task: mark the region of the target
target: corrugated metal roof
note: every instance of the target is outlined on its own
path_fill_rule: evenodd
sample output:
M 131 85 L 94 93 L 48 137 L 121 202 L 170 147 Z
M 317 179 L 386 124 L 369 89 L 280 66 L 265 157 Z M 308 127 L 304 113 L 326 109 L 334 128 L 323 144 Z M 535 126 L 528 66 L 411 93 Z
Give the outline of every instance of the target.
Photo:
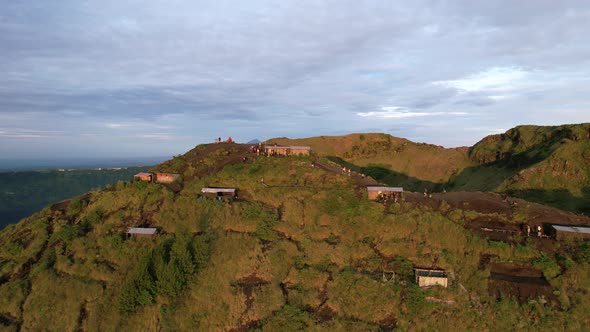
M 447 273 L 443 270 L 420 269 L 415 269 L 415 272 L 417 276 L 430 277 L 447 278 Z
M 289 146 L 288 148 L 295 150 L 311 150 L 311 147 L 309 146 Z
M 235 193 L 236 189 L 234 188 L 202 188 L 201 192 L 204 193 L 216 193 L 220 192 L 229 193 Z
M 141 172 L 139 173 L 138 173 L 133 176 L 138 177 L 152 176 L 154 174 L 145 172 Z
M 552 226 L 555 230 L 564 232 L 577 233 L 590 234 L 590 227 L 584 227 L 568 226 L 564 226 L 552 225 Z
M 367 186 L 367 190 L 369 191 L 373 191 L 392 192 L 403 192 L 403 188 L 401 187 L 393 187 L 375 186 Z
M 151 235 L 155 234 L 157 232 L 157 228 L 130 228 L 127 233 L 130 234 L 134 234 Z

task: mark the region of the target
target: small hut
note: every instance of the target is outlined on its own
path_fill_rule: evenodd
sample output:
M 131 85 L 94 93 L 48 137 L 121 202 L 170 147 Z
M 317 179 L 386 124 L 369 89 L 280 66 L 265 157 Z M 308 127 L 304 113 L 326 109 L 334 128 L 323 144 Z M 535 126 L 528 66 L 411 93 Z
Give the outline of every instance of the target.
M 154 174 L 145 172 L 141 172 L 134 175 L 134 179 L 138 180 L 139 181 L 145 181 L 152 182 L 153 180 L 153 175 Z
M 551 225 L 551 230 L 553 234 L 557 240 L 563 240 L 567 238 L 584 239 L 590 239 L 590 227 L 578 226 L 569 226 Z
M 134 228 L 130 228 L 127 232 L 127 236 L 140 237 L 150 237 L 156 234 L 157 232 L 157 228 L 150 228 L 132 227 Z
M 288 153 L 289 155 L 300 156 L 306 156 L 310 155 L 311 149 L 309 146 L 289 146 L 288 149 Z
M 287 156 L 289 148 L 290 147 L 284 146 L 278 146 L 266 145 L 265 147 L 265 151 L 268 156 Z
M 419 286 L 424 288 L 431 287 L 437 285 L 447 288 L 448 286 L 448 278 L 447 274 L 444 270 L 436 269 L 427 269 L 415 268 L 415 278 L 416 282 Z
M 180 177 L 180 174 L 170 173 L 156 173 L 155 176 L 156 182 L 159 183 L 171 183 L 173 182 Z
M 202 192 L 204 196 L 216 199 L 220 201 L 221 201 L 230 200 L 228 201 L 235 200 L 237 197 L 237 189 L 235 188 L 224 188 L 204 187 L 206 188 L 202 188 L 201 192 Z
M 368 186 L 367 189 L 368 194 L 368 198 L 372 200 L 379 200 L 384 198 L 389 199 L 399 199 L 404 192 L 403 188 L 399 187 L 395 187 L 373 186 Z

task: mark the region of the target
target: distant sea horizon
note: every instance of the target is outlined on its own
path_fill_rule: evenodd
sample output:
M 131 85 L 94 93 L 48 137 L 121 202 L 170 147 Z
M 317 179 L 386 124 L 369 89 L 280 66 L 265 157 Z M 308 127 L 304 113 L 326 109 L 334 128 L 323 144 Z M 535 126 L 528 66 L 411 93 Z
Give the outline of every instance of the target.
M 152 157 L 139 157 L 117 158 L 70 158 L 52 159 L 46 158 L 16 159 L 0 159 L 0 172 L 40 171 L 55 170 L 78 170 L 102 168 L 118 168 L 144 166 L 152 166 L 163 162 L 172 158 L 172 156 L 154 156 Z

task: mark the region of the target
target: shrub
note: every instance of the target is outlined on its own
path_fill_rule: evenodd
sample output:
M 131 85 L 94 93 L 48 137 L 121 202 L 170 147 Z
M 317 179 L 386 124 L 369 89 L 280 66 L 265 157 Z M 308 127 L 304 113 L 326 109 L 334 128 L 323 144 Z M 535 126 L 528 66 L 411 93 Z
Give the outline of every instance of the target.
M 575 251 L 574 256 L 575 261 L 579 263 L 590 263 L 590 242 L 585 241 L 581 241 Z
M 269 208 L 259 203 L 247 205 L 242 211 L 241 214 L 244 219 L 249 220 L 258 220 L 258 222 L 255 233 L 258 238 L 263 241 L 272 241 L 276 239 L 276 235 L 272 228 L 278 223 L 278 218 L 275 212 Z
M 67 215 L 69 216 L 73 216 L 77 214 L 86 206 L 86 202 L 77 198 L 73 198 L 70 202 L 67 209 Z
M 409 283 L 405 289 L 405 301 L 407 309 L 411 312 L 417 312 L 422 309 L 425 303 L 425 299 L 423 291 L 414 283 Z
M 544 254 L 541 255 L 541 256 L 533 261 L 533 265 L 537 268 L 543 271 L 545 278 L 552 279 L 559 275 L 561 271 L 560 266 L 552 259 Z
M 126 314 L 134 313 L 138 308 L 146 305 L 152 303 L 156 293 L 156 289 L 154 280 L 154 276 L 150 273 L 149 268 L 150 263 L 149 256 L 146 256 L 140 261 L 139 266 L 127 282 L 123 285 L 121 294 L 120 295 L 118 303 L 120 311 Z
M 70 241 L 76 237 L 80 235 L 80 230 L 78 227 L 68 224 L 61 226 L 59 230 L 53 233 L 52 237 L 52 241 L 63 241 L 65 242 Z
M 193 274 L 203 268 L 209 258 L 209 243 L 203 234 L 192 238 L 186 230 L 179 230 L 174 238 L 170 238 L 143 258 L 135 272 L 123 286 L 119 301 L 119 308 L 121 312 L 129 314 L 136 311 L 140 307 L 152 303 L 156 295 L 160 294 L 175 297 L 181 294 Z
M 30 277 L 32 278 L 33 277 L 44 271 L 45 271 L 49 270 L 53 268 L 56 262 L 57 258 L 57 256 L 54 249 L 51 248 L 46 250 L 45 251 L 42 256 L 38 263 L 32 268 Z
M 308 325 L 308 321 L 310 321 L 310 318 L 307 313 L 298 308 L 290 305 L 286 305 L 269 319 L 263 327 L 263 331 L 300 331 L 305 330 Z

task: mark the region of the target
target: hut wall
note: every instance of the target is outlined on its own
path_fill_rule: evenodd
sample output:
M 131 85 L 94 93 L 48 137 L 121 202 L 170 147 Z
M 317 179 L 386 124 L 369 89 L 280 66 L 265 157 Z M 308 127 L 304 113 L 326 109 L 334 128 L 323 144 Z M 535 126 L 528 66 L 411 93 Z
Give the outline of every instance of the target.
M 556 238 L 557 240 L 574 239 L 590 239 L 590 234 L 584 233 L 577 233 L 561 231 L 556 231 Z
M 373 200 L 379 199 L 378 198 L 380 194 L 380 192 L 378 191 L 368 191 L 368 199 Z
M 291 156 L 292 155 L 299 156 L 306 156 L 310 155 L 310 151 L 309 150 L 299 149 L 294 149 L 290 151 Z
M 419 276 L 418 279 L 419 283 L 419 287 L 429 287 L 433 286 L 438 285 L 442 286 L 446 288 L 448 287 L 448 278 L 435 277 L 431 277 Z
M 157 174 L 156 177 L 156 182 L 161 183 L 171 183 L 175 181 L 179 176 L 180 175 L 172 174 Z

